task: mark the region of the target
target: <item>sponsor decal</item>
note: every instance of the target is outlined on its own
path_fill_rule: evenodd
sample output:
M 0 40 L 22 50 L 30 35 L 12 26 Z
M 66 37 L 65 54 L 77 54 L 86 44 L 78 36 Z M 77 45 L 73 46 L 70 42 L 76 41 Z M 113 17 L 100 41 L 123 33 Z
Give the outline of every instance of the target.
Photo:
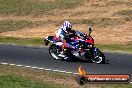
M 81 65 L 78 70 L 79 72 L 79 76 L 78 74 L 76 79 L 78 84 L 79 83 L 81 85 L 85 84 L 86 83 L 130 83 L 131 79 L 130 75 L 128 74 L 86 74 L 86 72 L 82 67 Z

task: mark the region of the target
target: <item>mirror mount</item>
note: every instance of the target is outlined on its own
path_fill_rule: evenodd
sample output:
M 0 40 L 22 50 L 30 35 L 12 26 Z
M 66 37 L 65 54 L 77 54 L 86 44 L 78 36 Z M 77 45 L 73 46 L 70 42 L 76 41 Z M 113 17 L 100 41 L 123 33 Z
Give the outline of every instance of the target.
M 92 31 L 91 27 L 90 29 L 89 27 L 89 37 Z

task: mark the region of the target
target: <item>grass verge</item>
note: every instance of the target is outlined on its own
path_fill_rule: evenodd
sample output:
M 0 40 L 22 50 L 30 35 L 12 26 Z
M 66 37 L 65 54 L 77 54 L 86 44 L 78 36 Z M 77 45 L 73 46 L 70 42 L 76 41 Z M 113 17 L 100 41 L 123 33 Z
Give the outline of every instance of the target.
M 100 49 L 104 51 L 116 51 L 121 52 L 119 51 L 124 52 L 131 52 L 132 54 L 132 44 L 128 43 L 127 45 L 113 44 L 108 44 L 110 45 L 106 44 L 108 45 L 99 44 L 95 44 L 95 46 L 96 46 Z
M 79 87 L 84 88 L 116 88 L 114 87 L 119 88 L 131 88 L 132 84 L 86 84 L 82 86 L 78 85 L 75 79 L 76 77 L 76 75 L 74 75 L 62 73 L 55 72 L 49 71 L 40 70 L 28 68 L 20 67 L 5 65 L 0 65 L 0 88 L 81 88 Z
M 62 87 L 62 85 L 57 85 L 60 83 L 55 82 L 55 80 L 56 78 L 61 79 L 58 75 L 56 76 L 57 73 L 54 73 L 46 71 L 31 69 L 30 68 L 28 69 L 29 68 L 20 67 L 5 65 L 0 65 L 0 88 L 61 88 L 59 87 L 64 88 L 65 88 L 64 86 Z M 53 81 L 52 79 L 53 77 Z
M 24 45 L 43 45 L 43 39 L 39 38 L 22 38 L 8 37 L 0 37 L 0 43 L 7 44 L 11 44 Z
M 44 41 L 43 40 L 45 39 L 39 38 L 22 38 L 8 37 L 0 37 L 0 43 L 5 44 L 10 44 L 25 45 L 33 45 L 38 46 L 36 45 L 43 46 L 44 45 Z M 132 52 L 132 42 L 129 42 L 129 43 L 125 45 L 115 44 L 104 45 L 102 44 L 95 44 L 95 46 L 104 51 L 119 51 L 128 52 Z
M 59 88 L 59 87 L 52 85 L 47 84 L 47 83 L 33 82 L 32 81 L 21 76 L 13 75 L 1 75 L 0 78 L 0 88 Z

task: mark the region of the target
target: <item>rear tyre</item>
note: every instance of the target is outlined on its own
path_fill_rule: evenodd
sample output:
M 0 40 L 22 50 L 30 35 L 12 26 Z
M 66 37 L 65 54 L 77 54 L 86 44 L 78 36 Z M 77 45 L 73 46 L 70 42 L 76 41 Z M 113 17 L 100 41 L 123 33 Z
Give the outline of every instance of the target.
M 53 45 L 52 44 L 49 48 L 49 52 L 50 54 L 55 60 L 60 59 L 62 58 L 58 57 L 59 53 L 57 46 Z

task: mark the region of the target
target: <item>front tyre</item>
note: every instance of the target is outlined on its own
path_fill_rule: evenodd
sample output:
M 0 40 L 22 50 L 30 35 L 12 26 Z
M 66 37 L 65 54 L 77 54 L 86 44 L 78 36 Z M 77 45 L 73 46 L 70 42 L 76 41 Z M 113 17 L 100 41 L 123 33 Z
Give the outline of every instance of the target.
M 92 59 L 90 60 L 93 62 L 98 64 L 102 64 L 105 63 L 105 57 L 103 53 L 97 48 L 96 49 L 96 53 Z

